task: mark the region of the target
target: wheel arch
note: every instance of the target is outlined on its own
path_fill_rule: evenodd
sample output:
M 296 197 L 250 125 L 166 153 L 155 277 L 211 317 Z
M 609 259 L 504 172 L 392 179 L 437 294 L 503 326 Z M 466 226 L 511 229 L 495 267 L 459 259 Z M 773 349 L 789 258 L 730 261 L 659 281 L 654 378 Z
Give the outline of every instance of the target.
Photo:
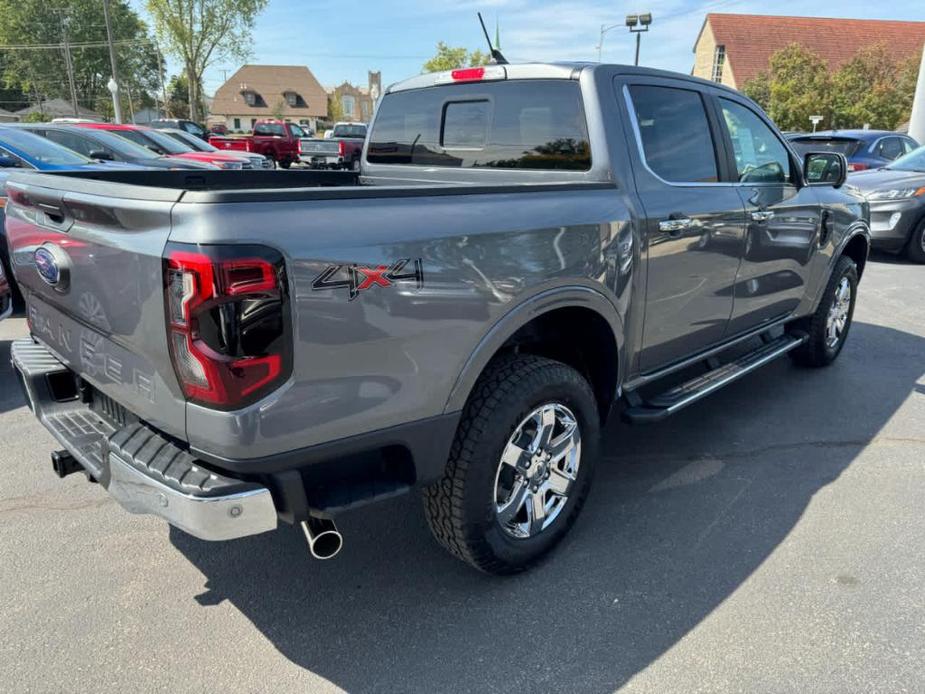
M 613 303 L 599 291 L 584 286 L 572 286 L 545 291 L 523 302 L 504 315 L 481 339 L 460 371 L 446 403 L 445 412 L 462 410 L 479 377 L 495 357 L 510 351 L 519 351 L 553 358 L 573 366 L 589 379 L 594 390 L 602 418 L 606 416 L 615 399 L 622 372 L 623 342 L 623 323 Z M 562 334 L 568 336 L 570 340 L 561 339 Z

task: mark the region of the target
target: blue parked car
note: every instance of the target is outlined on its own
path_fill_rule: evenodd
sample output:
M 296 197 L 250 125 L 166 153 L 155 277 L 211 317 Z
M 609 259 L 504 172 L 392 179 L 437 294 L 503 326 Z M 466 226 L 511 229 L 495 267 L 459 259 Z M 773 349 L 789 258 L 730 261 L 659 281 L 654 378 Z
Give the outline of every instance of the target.
M 841 153 L 847 157 L 850 171 L 858 171 L 881 168 L 898 158 L 915 150 L 919 145 L 915 140 L 907 135 L 890 131 L 876 130 L 831 130 L 814 133 L 802 133 L 788 134 L 787 137 L 800 156 L 812 151 L 833 151 Z
M 40 171 L 138 169 L 146 167 L 120 163 L 95 161 L 42 137 L 18 128 L 0 127 L 0 189 L 1 191 L 10 172 L 27 170 Z M 4 226 L 3 206 L 0 204 L 0 263 L 13 294 L 13 304 L 22 306 L 22 299 L 11 270 Z M 0 200 L 5 201 L 5 190 L 0 196 Z

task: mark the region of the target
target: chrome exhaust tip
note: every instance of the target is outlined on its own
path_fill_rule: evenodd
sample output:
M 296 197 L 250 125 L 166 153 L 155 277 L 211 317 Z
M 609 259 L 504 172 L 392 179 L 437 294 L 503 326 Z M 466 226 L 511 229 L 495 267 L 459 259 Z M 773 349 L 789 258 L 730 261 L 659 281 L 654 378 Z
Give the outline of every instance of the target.
M 310 552 L 315 559 L 324 560 L 331 559 L 339 553 L 343 545 L 343 538 L 332 520 L 319 518 L 313 516 L 306 520 L 301 522 L 301 526 L 307 540 Z

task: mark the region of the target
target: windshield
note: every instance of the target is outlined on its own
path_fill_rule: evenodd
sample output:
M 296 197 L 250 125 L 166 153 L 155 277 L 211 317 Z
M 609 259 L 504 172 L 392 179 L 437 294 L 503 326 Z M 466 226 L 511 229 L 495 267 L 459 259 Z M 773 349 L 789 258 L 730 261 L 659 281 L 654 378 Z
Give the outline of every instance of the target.
M 925 172 L 925 145 L 907 154 L 890 163 L 886 168 L 893 170 Z
M 179 142 L 168 135 L 152 129 L 148 130 L 140 131 L 140 134 L 153 141 L 161 148 L 170 154 L 180 154 L 194 151 L 192 147 Z
M 861 143 L 859 140 L 848 138 L 824 137 L 801 137 L 791 139 L 791 143 L 798 153 L 802 155 L 811 152 L 835 152 L 843 154 L 847 157 L 852 156 L 858 149 Z
M 81 135 L 90 140 L 95 140 L 117 154 L 120 158 L 128 160 L 150 160 L 159 159 L 160 155 L 145 147 L 105 130 L 74 127 L 70 132 Z
M 84 157 L 66 148 L 37 135 L 26 131 L 13 128 L 5 128 L 0 131 L 0 138 L 5 143 L 20 150 L 28 158 L 40 163 L 53 166 L 81 166 L 93 163 L 90 159 Z
M 210 144 L 185 131 L 179 130 L 171 130 L 166 132 L 169 136 L 191 148 L 193 150 L 203 152 L 218 152 L 219 150 Z
M 367 129 L 365 125 L 336 125 L 333 130 L 333 137 L 338 138 L 366 138 Z

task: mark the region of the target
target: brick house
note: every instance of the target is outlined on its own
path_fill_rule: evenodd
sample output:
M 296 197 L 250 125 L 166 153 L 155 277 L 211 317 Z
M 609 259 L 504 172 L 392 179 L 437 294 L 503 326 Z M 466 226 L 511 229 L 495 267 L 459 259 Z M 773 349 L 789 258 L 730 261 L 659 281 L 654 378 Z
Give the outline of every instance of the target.
M 240 68 L 216 91 L 210 111 L 209 124 L 224 124 L 229 130 L 250 130 L 258 119 L 278 117 L 316 129 L 317 120 L 327 118 L 327 93 L 308 68 L 304 66 L 249 65 Z
M 855 56 L 860 48 L 880 43 L 898 60 L 904 60 L 913 55 L 920 56 L 925 42 L 925 22 L 818 18 L 708 13 L 693 48 L 694 60 L 693 75 L 740 89 L 760 72 L 767 70 L 770 58 L 777 51 L 793 43 L 799 43 L 828 61 L 830 69 L 836 69 Z
M 364 87 L 358 87 L 346 81 L 330 90 L 331 97 L 339 101 L 343 111 L 343 120 L 349 122 L 369 122 L 374 111 L 375 105 L 382 93 L 381 82 L 381 71 L 368 71 L 368 85 Z

